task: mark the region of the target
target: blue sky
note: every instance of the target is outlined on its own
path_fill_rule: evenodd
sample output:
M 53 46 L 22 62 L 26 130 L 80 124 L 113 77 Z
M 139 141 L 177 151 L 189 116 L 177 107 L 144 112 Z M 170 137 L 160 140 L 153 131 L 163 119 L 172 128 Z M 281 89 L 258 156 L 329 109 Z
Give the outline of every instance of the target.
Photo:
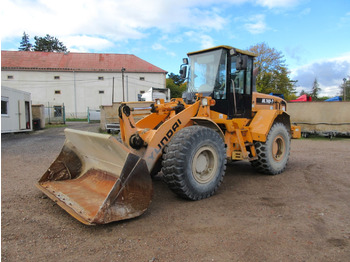
M 0 8 L 2 29 L 1 30 L 1 50 L 17 50 L 24 31 L 29 34 L 32 44 L 35 36 L 44 36 L 48 34 L 56 37 L 66 45 L 69 51 L 78 52 L 133 54 L 169 72 L 177 74 L 182 60 L 188 52 L 223 44 L 245 49 L 258 43 L 264 42 L 282 53 L 285 58 L 293 80 L 298 80 L 298 93 L 302 89 L 309 92 L 316 77 L 322 90 L 321 95 L 336 96 L 339 92 L 339 86 L 345 77 L 350 77 L 350 0 L 180 0 L 62 0 L 58 1 L 44 0 L 2 0 Z

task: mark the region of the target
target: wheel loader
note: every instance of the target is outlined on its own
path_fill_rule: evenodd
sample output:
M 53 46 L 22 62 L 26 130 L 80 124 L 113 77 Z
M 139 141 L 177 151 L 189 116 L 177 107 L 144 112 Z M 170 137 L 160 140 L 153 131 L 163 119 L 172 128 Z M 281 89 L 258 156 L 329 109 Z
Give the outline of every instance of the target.
M 241 160 L 250 161 L 253 168 L 259 172 L 274 175 L 284 172 L 289 156 L 291 138 L 299 138 L 301 134 L 298 126 L 291 125 L 290 118 L 286 111 L 287 107 L 286 101 L 281 98 L 255 92 L 255 75 L 257 71 L 253 65 L 255 54 L 229 46 L 219 46 L 208 49 L 189 53 L 180 68 L 180 75 L 187 79 L 187 90 L 181 98 L 176 98 L 166 103 L 161 99 L 156 99 L 152 105 L 150 114 L 135 123 L 130 107 L 125 102 L 119 107 L 120 129 L 120 138 L 110 135 L 65 129 L 66 139 L 61 152 L 38 182 L 37 187 L 75 218 L 86 225 L 103 224 L 139 216 L 147 210 L 152 198 L 152 176 L 159 173 L 172 191 L 181 197 L 191 200 L 198 200 L 212 196 L 218 189 L 224 179 L 226 160 Z

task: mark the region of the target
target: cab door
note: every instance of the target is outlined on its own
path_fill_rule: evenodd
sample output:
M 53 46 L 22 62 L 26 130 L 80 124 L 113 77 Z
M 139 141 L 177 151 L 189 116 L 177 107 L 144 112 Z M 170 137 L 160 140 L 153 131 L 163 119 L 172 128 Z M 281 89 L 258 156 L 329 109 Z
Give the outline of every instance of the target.
M 229 80 L 231 99 L 232 106 L 231 110 L 233 118 L 251 118 L 252 102 L 252 76 L 253 62 L 253 58 L 248 56 L 242 55 L 237 56 L 230 56 L 230 76 Z M 244 66 L 238 65 L 236 64 L 241 62 L 242 58 L 245 59 Z

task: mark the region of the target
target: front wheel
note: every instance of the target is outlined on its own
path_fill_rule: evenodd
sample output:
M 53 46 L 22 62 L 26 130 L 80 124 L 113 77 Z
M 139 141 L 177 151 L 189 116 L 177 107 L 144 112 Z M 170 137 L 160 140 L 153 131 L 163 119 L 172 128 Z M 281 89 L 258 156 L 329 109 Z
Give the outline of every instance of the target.
M 271 128 L 265 143 L 261 142 L 256 142 L 254 143 L 258 159 L 251 162 L 253 167 L 257 169 L 260 172 L 268 174 L 273 175 L 279 174 L 283 172 L 287 164 L 290 152 L 290 144 L 291 138 L 289 133 L 285 125 L 281 123 L 275 123 Z
M 212 196 L 217 190 L 223 179 L 225 170 L 226 156 L 225 145 L 223 140 L 217 132 L 209 128 L 200 126 L 191 126 L 183 129 L 176 133 L 165 149 L 162 162 L 164 178 L 170 189 L 181 197 L 192 200 L 198 200 Z

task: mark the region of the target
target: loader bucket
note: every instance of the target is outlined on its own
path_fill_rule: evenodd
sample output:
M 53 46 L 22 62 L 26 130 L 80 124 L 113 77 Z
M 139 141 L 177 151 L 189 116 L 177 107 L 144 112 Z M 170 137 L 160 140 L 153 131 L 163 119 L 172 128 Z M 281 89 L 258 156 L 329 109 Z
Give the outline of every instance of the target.
M 145 160 L 134 154 L 126 147 L 115 139 L 113 136 L 69 129 L 65 129 L 66 140 L 61 152 L 57 158 L 37 183 L 37 187 L 66 211 L 81 222 L 88 225 L 109 223 L 109 222 L 127 219 L 139 216 L 146 211 L 151 201 L 153 189 L 151 178 Z

